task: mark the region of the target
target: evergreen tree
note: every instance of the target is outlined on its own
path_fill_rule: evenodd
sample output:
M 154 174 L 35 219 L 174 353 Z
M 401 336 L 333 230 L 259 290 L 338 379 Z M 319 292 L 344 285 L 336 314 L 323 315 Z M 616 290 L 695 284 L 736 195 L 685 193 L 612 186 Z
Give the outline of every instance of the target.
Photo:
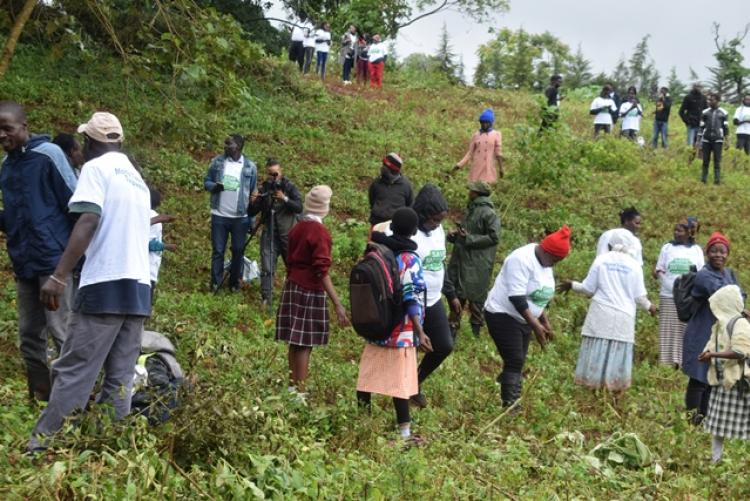
M 649 53 L 648 42 L 650 35 L 645 35 L 635 47 L 628 64 L 629 84 L 636 86 L 640 95 L 655 97 L 658 92 L 658 86 L 659 74 L 655 67 L 655 64 Z
M 593 76 L 591 72 L 591 62 L 585 58 L 580 44 L 579 44 L 575 54 L 574 54 L 568 67 L 568 71 L 565 75 L 565 85 L 567 88 L 574 89 L 587 86 L 592 83 Z
M 615 86 L 619 93 L 623 92 L 630 84 L 631 79 L 629 69 L 624 57 L 622 54 L 613 72 L 609 79 L 610 82 Z
M 667 86 L 674 101 L 680 100 L 684 97 L 687 92 L 687 88 L 685 84 L 680 80 L 677 74 L 675 65 L 673 66 L 670 71 L 666 86 Z
M 452 49 L 446 24 L 444 22 L 443 24 L 436 56 L 440 64 L 440 71 L 444 73 L 450 82 L 455 84 L 459 82 L 458 75 L 458 67 L 455 61 L 456 56 Z
M 689 69 L 689 78 L 691 86 L 691 87 L 695 85 L 701 85 L 702 83 L 699 76 L 698 75 L 691 66 Z
M 744 33 L 738 34 L 728 41 L 724 39 L 720 43 L 719 24 L 714 22 L 714 40 L 717 51 L 713 53 L 718 65 L 707 69 L 711 74 L 710 85 L 714 91 L 720 93 L 725 101 L 738 102 L 747 91 L 750 80 L 750 68 L 743 66 L 744 57 L 741 51 L 744 47 L 743 42 L 750 29 L 750 23 L 745 28 Z

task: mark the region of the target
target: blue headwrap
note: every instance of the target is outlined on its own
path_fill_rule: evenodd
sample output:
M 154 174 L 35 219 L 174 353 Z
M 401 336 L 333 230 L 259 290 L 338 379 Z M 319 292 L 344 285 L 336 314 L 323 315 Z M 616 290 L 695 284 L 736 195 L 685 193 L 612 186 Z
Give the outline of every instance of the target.
M 492 130 L 492 124 L 494 123 L 494 113 L 492 109 L 490 108 L 486 108 L 481 114 L 479 118 L 480 123 L 481 122 L 489 122 L 491 125 L 488 129 L 488 131 Z

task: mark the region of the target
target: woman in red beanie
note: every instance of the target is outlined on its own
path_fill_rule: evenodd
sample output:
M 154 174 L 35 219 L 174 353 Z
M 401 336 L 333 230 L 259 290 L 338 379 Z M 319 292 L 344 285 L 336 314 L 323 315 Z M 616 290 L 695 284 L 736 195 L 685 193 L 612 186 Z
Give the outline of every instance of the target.
M 706 246 L 707 263 L 696 275 L 691 294 L 698 307 L 686 327 L 683 342 L 683 351 L 682 370 L 689 378 L 685 398 L 686 408 L 693 424 L 700 424 L 707 412 L 711 388 L 708 383 L 708 364 L 700 361 L 698 357 L 703 351 L 710 337 L 712 327 L 716 319 L 710 309 L 708 299 L 713 293 L 726 285 L 739 285 L 736 276 L 730 268 L 725 268 L 731 244 L 725 235 L 715 231 L 710 237 Z
M 561 229 L 549 235 L 538 244 L 534 243 L 528 244 L 515 250 L 506 258 L 484 305 L 486 322 L 491 336 L 503 361 L 503 370 L 496 380 L 500 383 L 502 404 L 506 406 L 512 405 L 520 398 L 522 383 L 522 372 L 528 349 L 531 331 L 543 348 L 554 336 L 544 310 L 554 295 L 555 285 L 552 267 L 569 254 L 571 230 L 565 225 Z

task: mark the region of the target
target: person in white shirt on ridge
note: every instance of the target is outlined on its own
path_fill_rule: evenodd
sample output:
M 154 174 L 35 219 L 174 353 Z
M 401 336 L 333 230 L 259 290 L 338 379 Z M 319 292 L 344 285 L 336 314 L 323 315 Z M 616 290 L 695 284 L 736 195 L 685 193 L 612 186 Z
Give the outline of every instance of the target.
M 618 112 L 617 106 L 611 97 L 612 89 L 609 85 L 605 85 L 600 95 L 592 101 L 590 108 L 590 114 L 594 116 L 594 139 L 598 136 L 600 132 L 610 133 L 613 122 L 612 113 Z

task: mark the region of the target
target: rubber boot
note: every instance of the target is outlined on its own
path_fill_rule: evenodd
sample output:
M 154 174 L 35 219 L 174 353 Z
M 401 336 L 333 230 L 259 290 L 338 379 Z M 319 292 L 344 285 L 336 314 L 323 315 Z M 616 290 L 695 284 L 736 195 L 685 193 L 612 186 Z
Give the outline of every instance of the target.
M 707 183 L 708 169 L 708 167 L 704 167 L 706 166 L 702 167 L 701 182 L 705 184 Z
M 714 185 L 719 185 L 720 183 L 720 168 L 714 168 Z
M 514 404 L 521 396 L 522 380 L 522 375 L 519 373 L 503 372 L 500 378 L 500 390 L 502 403 L 504 407 L 508 407 Z

